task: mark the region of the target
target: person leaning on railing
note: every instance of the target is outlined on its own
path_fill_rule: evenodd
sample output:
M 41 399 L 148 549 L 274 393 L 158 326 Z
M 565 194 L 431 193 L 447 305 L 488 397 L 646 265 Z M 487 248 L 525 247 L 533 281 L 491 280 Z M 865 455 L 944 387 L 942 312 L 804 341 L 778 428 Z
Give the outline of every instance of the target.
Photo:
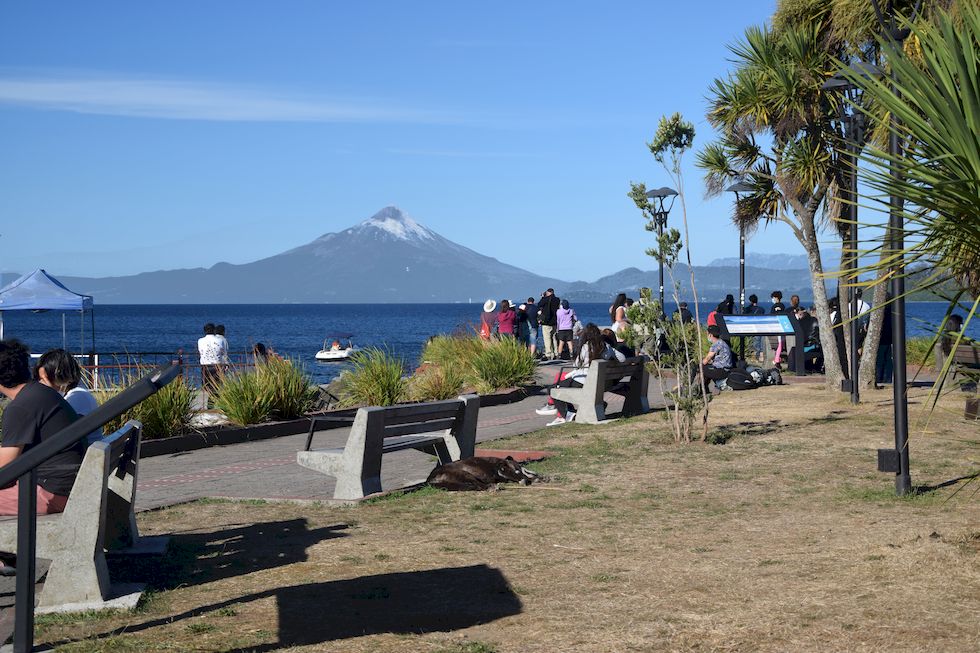
M 2 340 L 0 344 L 0 392 L 10 400 L 3 413 L 2 422 L 2 442 L 0 446 L 0 467 L 7 465 L 24 452 L 57 434 L 79 417 L 57 390 L 31 380 L 30 354 L 26 346 L 16 340 Z M 84 442 L 80 442 L 57 454 L 37 467 L 37 514 L 49 514 L 63 511 L 82 460 Z M 0 515 L 17 515 L 18 490 L 16 483 L 0 490 Z

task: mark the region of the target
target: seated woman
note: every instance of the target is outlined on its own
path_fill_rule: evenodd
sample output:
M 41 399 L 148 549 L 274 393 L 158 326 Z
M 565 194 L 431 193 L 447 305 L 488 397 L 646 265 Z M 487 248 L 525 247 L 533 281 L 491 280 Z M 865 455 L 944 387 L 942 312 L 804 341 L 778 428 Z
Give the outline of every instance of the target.
M 557 387 L 584 387 L 589 370 L 589 366 L 593 360 L 616 360 L 622 362 L 626 360 L 626 356 L 612 348 L 604 339 L 597 326 L 593 323 L 589 323 L 583 328 L 581 349 L 575 360 L 575 368 L 558 383 Z M 556 399 L 554 403 L 558 416 L 547 425 L 558 425 L 574 419 L 574 412 L 569 410 L 570 405 L 566 402 Z
M 54 349 L 46 352 L 38 359 L 33 372 L 33 380 L 54 389 L 63 395 L 68 404 L 74 409 L 78 416 L 83 416 L 98 408 L 98 402 L 92 393 L 81 385 L 82 370 L 74 356 L 62 349 Z M 87 439 L 88 445 L 102 438 L 103 431 L 101 428 L 90 433 Z
M 2 418 L 3 441 L 0 447 L 0 467 L 7 465 L 23 453 L 49 439 L 74 422 L 79 417 L 58 391 L 39 383 L 31 382 L 30 354 L 26 346 L 15 340 L 0 341 L 0 392 L 10 400 L 5 409 Z M 81 441 L 57 454 L 37 468 L 37 514 L 45 514 L 63 512 L 81 463 L 84 441 Z M 18 490 L 15 484 L 0 490 L 0 515 L 17 515 Z

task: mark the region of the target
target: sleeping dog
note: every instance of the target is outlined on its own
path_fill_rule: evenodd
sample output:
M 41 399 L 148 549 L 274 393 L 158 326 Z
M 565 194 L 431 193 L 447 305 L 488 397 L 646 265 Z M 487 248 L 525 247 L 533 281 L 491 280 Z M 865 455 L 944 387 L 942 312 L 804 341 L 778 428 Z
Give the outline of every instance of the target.
M 517 482 L 527 486 L 535 481 L 544 481 L 546 478 L 526 468 L 509 456 L 504 459 L 493 457 L 471 457 L 436 467 L 427 479 L 427 483 L 435 487 L 451 491 L 473 491 L 495 489 L 498 482 Z

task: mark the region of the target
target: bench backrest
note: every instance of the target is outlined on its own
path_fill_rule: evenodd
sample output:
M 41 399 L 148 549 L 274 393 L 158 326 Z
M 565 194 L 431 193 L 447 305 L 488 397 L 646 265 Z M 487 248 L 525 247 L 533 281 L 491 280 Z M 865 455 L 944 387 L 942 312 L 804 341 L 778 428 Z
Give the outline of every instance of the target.
M 959 344 L 952 353 L 953 362 L 960 365 L 964 365 L 968 367 L 975 367 L 980 368 L 980 347 L 969 344 Z
M 632 357 L 623 362 L 613 360 L 607 360 L 593 361 L 590 366 L 590 375 L 596 370 L 605 375 L 606 380 L 613 379 L 617 380 L 627 376 L 639 375 L 644 371 L 645 359 L 641 357 Z
M 461 457 L 472 457 L 475 446 L 476 425 L 479 407 L 479 397 L 475 395 L 464 395 L 457 399 L 417 404 L 362 408 L 357 411 L 348 442 L 363 440 L 368 448 L 380 447 L 384 439 L 397 437 L 439 432 L 452 437 L 458 442 Z

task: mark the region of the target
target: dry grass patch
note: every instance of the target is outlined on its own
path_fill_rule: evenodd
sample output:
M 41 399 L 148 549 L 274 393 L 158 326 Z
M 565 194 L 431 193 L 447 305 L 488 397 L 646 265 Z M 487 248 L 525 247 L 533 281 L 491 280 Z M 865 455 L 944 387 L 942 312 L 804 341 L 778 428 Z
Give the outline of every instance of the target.
M 350 508 L 280 504 L 202 503 L 140 515 L 143 531 L 175 533 L 176 554 L 156 574 L 157 592 L 140 613 L 41 621 L 38 638 L 68 650 L 307 651 L 485 653 L 576 651 L 970 651 L 980 649 L 980 506 L 971 488 L 947 502 L 960 483 L 907 499 L 893 497 L 891 476 L 874 472 L 875 449 L 890 442 L 890 405 L 886 393 L 868 393 L 864 405 L 854 409 L 836 395 L 812 386 L 789 386 L 748 393 L 726 393 L 712 404 L 714 431 L 725 444 L 677 445 L 657 415 L 596 427 L 573 424 L 508 440 L 501 447 L 553 450 L 559 455 L 535 466 L 553 477 L 552 483 L 529 487 L 508 486 L 496 493 L 444 493 L 430 489 L 387 497 Z M 933 486 L 975 471 L 977 433 L 951 413 L 941 412 L 912 442 L 913 480 Z

